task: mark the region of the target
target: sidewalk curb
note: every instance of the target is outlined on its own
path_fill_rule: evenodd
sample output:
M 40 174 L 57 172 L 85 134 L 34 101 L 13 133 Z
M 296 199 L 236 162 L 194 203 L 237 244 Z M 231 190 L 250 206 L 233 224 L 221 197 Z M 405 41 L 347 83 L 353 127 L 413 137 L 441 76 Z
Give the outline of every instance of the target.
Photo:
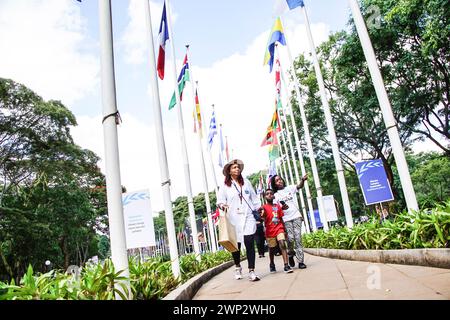
M 450 249 L 445 248 L 421 249 L 410 249 L 388 250 L 353 250 L 335 249 L 313 248 L 305 248 L 304 252 L 313 255 L 337 259 L 352 260 L 381 263 L 412 265 L 450 269 Z
M 233 259 L 220 265 L 209 269 L 197 275 L 190 279 L 182 285 L 171 292 L 161 300 L 192 300 L 192 299 L 200 288 L 205 283 L 213 277 L 228 268 L 234 265 Z

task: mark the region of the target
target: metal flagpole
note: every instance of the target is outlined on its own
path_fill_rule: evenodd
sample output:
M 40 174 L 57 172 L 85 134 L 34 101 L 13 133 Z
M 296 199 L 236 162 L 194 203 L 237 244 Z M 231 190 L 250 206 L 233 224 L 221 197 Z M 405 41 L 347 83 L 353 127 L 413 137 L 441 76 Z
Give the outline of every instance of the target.
M 397 127 L 397 123 L 394 117 L 390 103 L 378 65 L 376 59 L 373 47 L 358 4 L 356 0 L 349 0 L 349 3 L 355 24 L 369 69 L 373 83 L 380 106 L 394 156 L 397 166 L 402 187 L 407 205 L 409 211 L 415 210 L 419 210 L 418 204 L 403 150 Z
M 183 115 L 182 115 L 180 94 L 177 80 L 176 63 L 176 58 L 174 46 L 174 41 L 173 34 L 171 26 L 171 13 L 170 6 L 168 1 L 166 1 L 167 8 L 168 24 L 172 52 L 174 81 L 175 85 L 176 106 L 178 118 L 178 124 L 180 137 L 181 141 L 182 151 L 182 157 L 185 179 L 185 184 L 187 195 L 187 199 L 190 222 L 192 225 L 192 230 L 196 231 L 195 218 L 195 212 L 193 200 L 191 179 L 190 174 L 190 168 L 188 156 L 187 151 L 184 127 Z M 200 253 L 198 244 L 198 240 L 194 241 L 194 250 L 197 257 Z M 191 72 L 190 67 L 184 72 L 189 72 L 189 77 L 191 76 Z M 189 66 L 189 60 L 187 58 L 187 62 Z
M 303 156 L 300 144 L 296 123 L 293 114 L 292 110 L 292 106 L 291 106 L 287 89 L 287 84 L 285 80 L 284 72 L 280 64 L 280 69 L 282 84 L 283 85 L 290 117 L 293 128 L 295 141 L 301 170 L 303 177 L 306 173 L 306 171 L 304 163 Z M 314 215 L 312 214 L 314 211 L 311 194 L 310 192 L 308 180 L 304 181 L 304 187 L 306 195 L 308 207 L 309 212 L 311 212 L 311 218 L 312 227 L 314 231 L 317 229 Z M 309 225 L 307 228 L 309 229 Z M 296 166 L 293 167 L 296 168 Z
M 290 132 L 289 127 L 287 121 L 287 117 L 284 117 L 285 127 L 286 133 L 287 131 L 288 141 L 291 153 L 291 157 L 293 164 L 296 180 L 296 185 L 300 184 L 300 179 L 294 155 L 294 151 Z M 297 190 L 298 191 L 300 198 L 301 205 L 304 217 L 305 217 L 305 221 L 308 221 L 308 218 L 306 210 L 305 201 L 303 195 L 302 189 Z M 307 233 L 310 233 L 310 231 L 308 223 L 305 223 Z M 286 115 L 284 105 L 283 107 L 283 114 Z M 306 181 L 303 182 L 306 183 Z
M 289 183 L 287 172 L 284 158 L 284 154 L 282 146 L 281 147 L 282 142 L 281 137 L 280 139 L 281 133 L 280 131 L 278 134 L 277 132 L 278 138 L 278 140 L 280 144 L 279 149 L 280 153 L 280 157 L 281 161 L 280 167 L 282 170 L 284 179 L 290 184 L 290 181 Z
M 111 5 L 110 0 L 101 0 L 99 3 L 99 16 L 101 51 L 101 75 L 103 116 L 103 125 L 105 156 L 108 216 L 110 232 L 112 260 L 116 270 L 123 270 L 122 276 L 129 279 L 129 271 L 122 200 L 122 189 L 120 171 L 117 128 L 119 114 L 117 110 L 114 69 L 113 39 L 112 30 Z M 123 292 L 121 285 L 117 289 L 128 298 L 131 294 L 129 281 L 125 280 L 121 282 L 125 285 L 127 292 Z M 120 295 L 116 294 L 116 299 L 121 299 Z
M 305 138 L 307 145 L 313 176 L 317 194 L 317 199 L 319 210 L 319 214 L 323 224 L 324 232 L 329 230 L 328 224 L 325 218 L 325 214 L 324 207 L 322 191 L 313 149 L 310 135 L 307 121 L 305 111 L 301 99 L 299 84 L 296 74 L 291 53 L 289 47 L 289 43 L 287 39 L 286 40 L 286 47 L 291 67 L 293 71 L 294 82 L 297 98 L 302 120 L 305 133 Z M 313 228 L 315 232 L 316 227 L 314 222 Z M 311 217 L 314 217 L 314 212 L 311 212 Z
M 173 33 L 171 23 L 171 12 L 170 5 L 168 0 L 166 0 L 167 9 L 168 28 L 169 30 L 173 62 L 173 68 L 175 88 L 175 93 L 177 106 L 178 122 L 180 136 L 182 149 L 182 160 L 184 165 L 185 183 L 187 195 L 187 199 L 189 215 L 191 223 L 195 222 L 195 212 L 193 200 L 189 161 L 187 151 L 185 135 L 183 117 L 181 107 L 181 102 L 179 89 L 177 80 L 176 63 L 176 57 L 175 53 Z M 197 240 L 197 246 L 194 245 L 196 255 L 200 254 Z M 184 72 L 189 72 L 189 76 L 191 76 L 191 71 L 190 67 Z M 189 60 L 187 60 L 188 66 L 189 64 Z
M 295 157 L 291 134 L 288 123 L 286 109 L 281 101 L 281 86 L 286 84 L 282 83 L 282 74 L 281 65 L 277 54 L 278 52 L 278 46 L 276 43 L 274 53 L 276 59 L 275 62 L 276 81 L 277 99 L 279 99 L 279 106 L 281 106 L 281 110 L 283 113 L 283 118 L 280 116 L 287 134 L 287 139 L 289 147 L 291 154 L 291 158 L 294 169 L 296 180 L 296 185 L 300 184 L 300 179 L 296 162 Z M 299 191 L 300 201 L 304 217 L 307 217 L 303 220 L 308 221 L 305 203 L 303 195 L 303 192 L 300 188 Z M 309 224 L 305 222 L 306 232 L 310 234 Z M 288 95 L 285 93 L 286 100 L 288 99 Z M 284 92 L 286 93 L 286 88 L 284 88 Z
M 324 83 L 318 59 L 316 52 L 311 30 L 309 20 L 305 6 L 301 7 L 305 21 L 306 28 L 310 46 L 310 50 L 312 55 L 315 72 L 318 84 L 324 113 L 333 155 L 340 189 L 341 196 L 345 214 L 347 226 L 348 228 L 352 228 L 353 222 L 351 210 L 348 195 L 344 172 L 339 152 L 335 130 L 330 109 L 326 95 Z
M 210 234 L 209 238 L 211 239 L 212 245 L 211 247 L 213 252 L 217 250 L 215 237 L 213 229 L 210 227 L 212 226 L 211 211 L 212 211 L 211 206 L 209 195 L 207 178 L 203 148 L 201 141 L 200 134 L 200 129 L 199 127 L 198 136 L 198 146 L 200 150 L 201 157 L 202 171 L 201 169 L 205 198 L 206 212 L 208 224 L 210 226 L 209 230 Z M 191 72 L 192 80 L 192 88 L 193 94 L 195 99 L 195 89 L 193 85 L 194 79 Z M 195 109 L 195 121 L 198 129 L 197 114 Z M 205 119 L 202 113 L 201 114 L 202 119 Z M 216 197 L 217 195 L 217 189 L 216 191 Z M 197 89 L 197 95 L 198 93 L 198 88 Z M 196 85 L 198 86 L 198 81 Z M 201 108 L 200 111 L 201 113 Z M 213 174 L 214 176 L 214 171 Z
M 291 164 L 289 160 L 289 154 L 288 154 L 286 138 L 284 136 L 285 130 L 283 129 L 282 120 L 280 120 L 280 127 L 281 131 L 280 134 L 281 138 L 280 143 L 283 147 L 284 149 L 283 151 L 286 156 L 286 161 L 288 165 L 288 171 L 290 180 L 290 184 L 294 184 L 294 180 L 292 170 Z
M 149 1 L 145 0 L 144 2 L 145 6 L 148 37 L 149 44 L 150 66 L 150 71 L 151 79 L 150 83 L 153 100 L 153 107 L 158 154 L 163 198 L 164 203 L 166 224 L 169 242 L 169 248 L 173 277 L 178 278 L 180 274 L 179 258 L 173 216 L 170 188 L 170 181 L 164 137 L 158 84 L 154 48 L 150 8 Z
M 207 178 L 205 162 L 203 149 L 201 141 L 203 126 L 200 129 L 200 124 L 198 123 L 196 105 L 195 96 L 196 98 L 195 90 L 193 73 L 191 68 L 190 74 L 192 94 L 194 103 L 194 122 L 197 129 L 198 130 L 197 135 L 197 140 L 201 158 L 201 172 L 202 176 L 203 188 L 205 195 L 205 202 L 207 213 L 211 211 L 211 206 L 209 197 L 208 186 L 208 182 Z M 188 57 L 188 61 L 190 62 L 189 49 L 189 45 L 186 45 L 187 50 L 186 53 Z M 204 122 L 204 118 L 202 114 L 200 109 L 201 118 Z M 197 85 L 197 95 L 198 93 L 198 82 L 195 82 Z M 192 68 L 192 63 L 191 66 Z

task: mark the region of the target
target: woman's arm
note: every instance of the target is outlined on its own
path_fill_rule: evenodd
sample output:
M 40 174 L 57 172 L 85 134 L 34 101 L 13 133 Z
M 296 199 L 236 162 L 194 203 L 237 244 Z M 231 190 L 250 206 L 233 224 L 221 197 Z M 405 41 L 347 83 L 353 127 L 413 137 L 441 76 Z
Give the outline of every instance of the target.
M 219 188 L 218 197 L 216 203 L 217 207 L 218 207 L 222 210 L 224 210 L 228 208 L 227 199 L 226 194 L 225 185 L 223 185 Z

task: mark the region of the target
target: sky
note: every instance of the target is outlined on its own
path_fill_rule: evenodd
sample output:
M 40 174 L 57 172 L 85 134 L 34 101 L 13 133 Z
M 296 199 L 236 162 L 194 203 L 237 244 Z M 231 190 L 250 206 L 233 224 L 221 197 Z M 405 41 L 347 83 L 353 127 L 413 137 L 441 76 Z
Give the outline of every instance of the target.
M 190 45 L 190 66 L 194 80 L 198 82 L 199 99 L 203 115 L 204 136 L 207 136 L 213 103 L 215 107 L 217 123 L 222 124 L 223 136 L 227 136 L 232 158 L 240 158 L 245 164 L 243 174 L 247 175 L 267 168 L 268 158 L 267 147 L 259 147 L 272 117 L 275 96 L 274 73 L 269 73 L 269 66 L 263 66 L 263 59 L 269 34 L 274 21 L 274 0 L 170 0 L 177 75 L 181 67 L 186 44 Z M 80 2 L 73 0 L 0 0 L 0 77 L 12 79 L 27 86 L 45 99 L 61 100 L 76 116 L 78 124 L 71 132 L 76 144 L 93 151 L 100 156 L 99 166 L 105 173 L 102 115 L 98 0 L 84 0 Z M 149 69 L 150 60 L 143 0 L 112 0 L 112 10 L 117 106 L 123 121 L 118 127 L 121 182 L 130 192 L 149 188 L 154 212 L 163 210 L 162 192 L 155 131 Z M 184 174 L 181 157 L 181 143 L 176 110 L 167 110 L 174 87 L 173 53 L 169 42 L 166 47 L 166 77 L 159 85 L 166 148 L 171 184 L 171 200 L 186 194 Z M 330 33 L 345 29 L 350 13 L 346 0 L 305 0 L 316 46 L 326 40 Z M 204 192 L 201 176 L 200 154 L 193 130 L 193 99 L 189 83 L 183 94 L 182 111 L 191 175 L 193 195 Z M 293 57 L 308 52 L 307 37 L 300 9 L 295 9 L 282 15 L 288 45 Z M 162 9 L 163 0 L 150 0 L 150 7 L 155 47 Z M 218 165 L 218 136 L 215 136 L 211 155 L 219 185 L 223 180 L 222 170 Z M 280 47 L 280 60 L 286 70 L 289 63 L 285 47 Z M 206 163 L 209 192 L 214 190 L 213 174 Z

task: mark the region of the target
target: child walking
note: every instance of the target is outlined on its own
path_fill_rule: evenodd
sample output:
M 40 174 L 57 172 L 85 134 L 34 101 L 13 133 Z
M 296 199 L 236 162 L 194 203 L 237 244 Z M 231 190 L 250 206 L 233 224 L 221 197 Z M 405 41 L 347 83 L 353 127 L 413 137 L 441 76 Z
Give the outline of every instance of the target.
M 276 271 L 274 260 L 275 250 L 278 244 L 281 251 L 284 263 L 284 272 L 289 273 L 293 272 L 292 268 L 288 265 L 287 246 L 285 235 L 285 230 L 283 220 L 282 222 L 283 212 L 281 206 L 273 203 L 274 199 L 274 193 L 272 189 L 267 189 L 265 192 L 265 197 L 267 204 L 263 205 L 262 210 L 262 216 L 264 220 L 266 229 L 266 237 L 268 244 L 269 248 L 270 268 L 270 273 L 275 273 Z

